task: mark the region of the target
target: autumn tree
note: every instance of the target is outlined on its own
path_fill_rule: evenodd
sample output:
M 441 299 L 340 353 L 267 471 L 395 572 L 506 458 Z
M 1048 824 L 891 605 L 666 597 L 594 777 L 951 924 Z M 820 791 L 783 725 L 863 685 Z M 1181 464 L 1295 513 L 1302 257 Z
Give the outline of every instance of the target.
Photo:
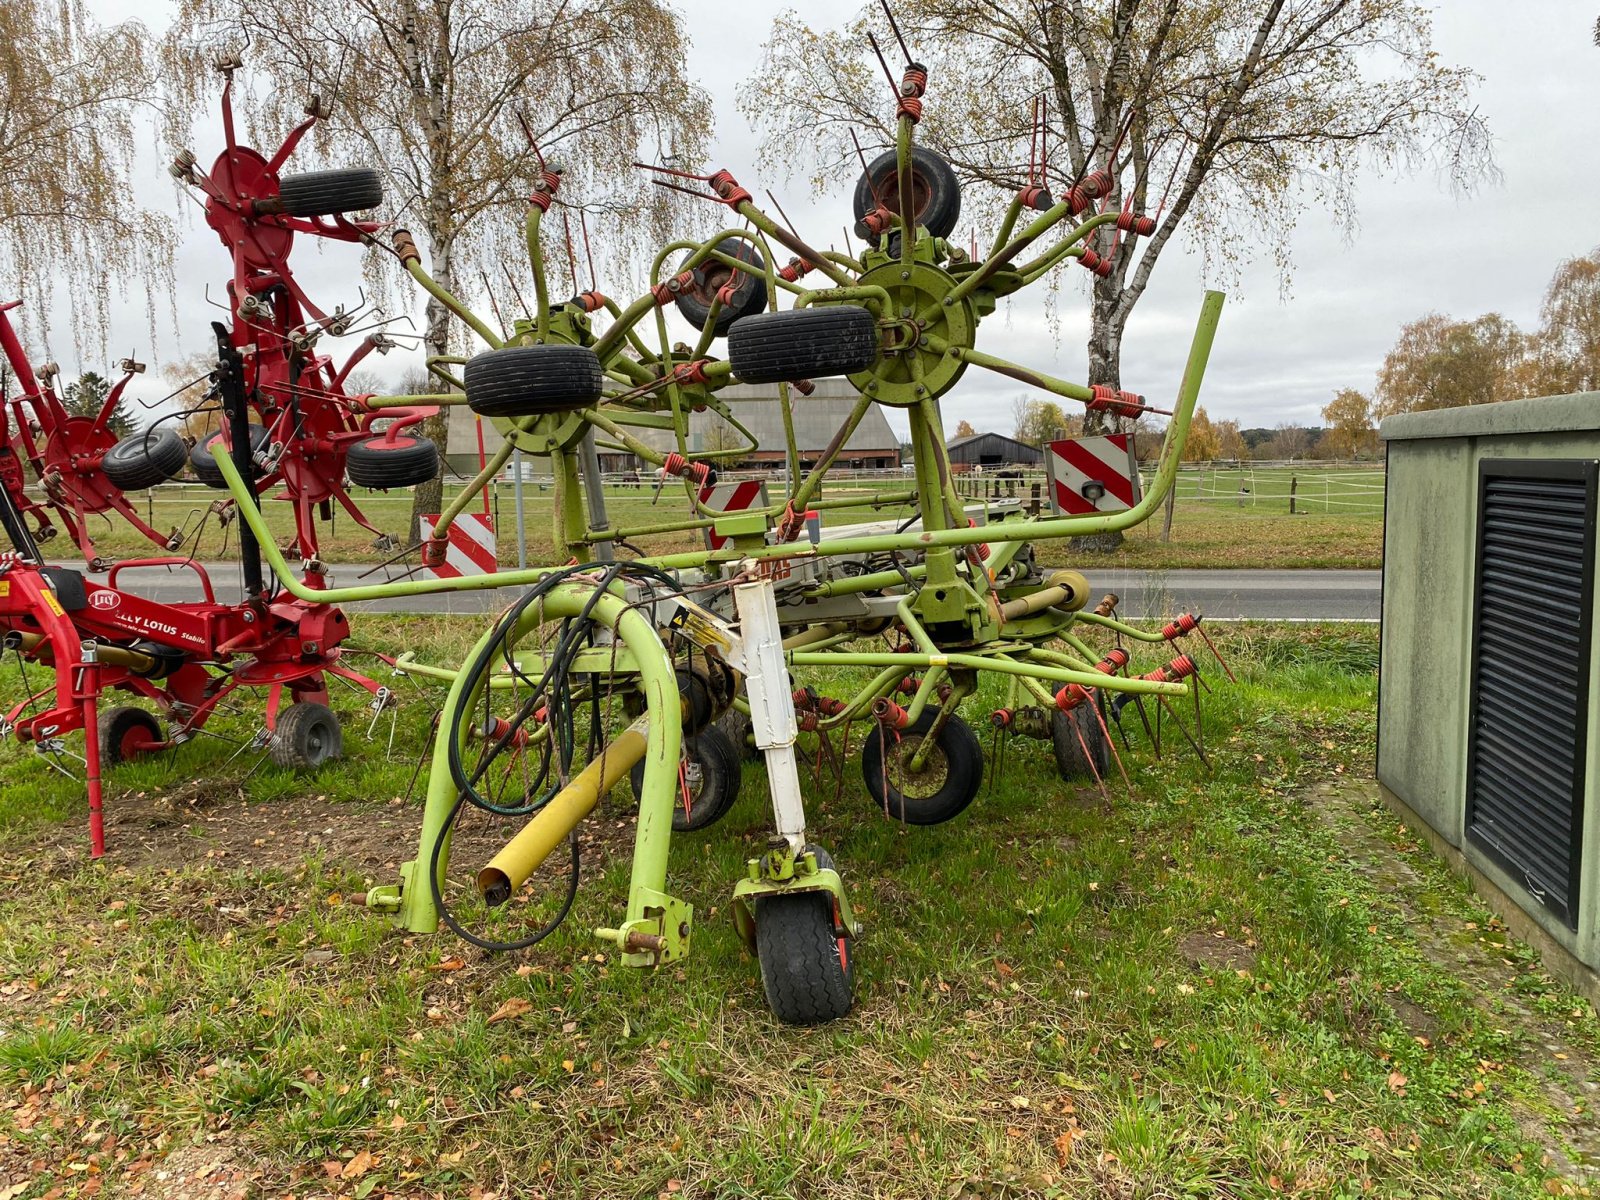
M 1188 437 L 1183 450 L 1182 460 L 1188 462 L 1211 462 L 1221 457 L 1218 434 L 1203 406 L 1196 409 L 1191 420 Z
M 1329 458 L 1354 458 L 1374 453 L 1377 448 L 1377 436 L 1373 421 L 1373 404 L 1370 398 L 1358 390 L 1347 388 L 1339 391 L 1321 413 L 1327 427 L 1320 444 L 1326 451 Z
M 1528 394 L 1561 394 L 1600 390 L 1600 248 L 1586 256 L 1573 257 L 1560 264 L 1548 285 L 1541 311 L 1541 329 L 1531 345 L 1529 357 L 1531 368 L 1525 380 Z
M 958 438 L 975 436 L 976 431 L 969 420 L 963 419 L 958 422 L 956 427 L 954 436 Z
M 524 263 L 521 217 L 539 170 L 538 150 L 565 173 L 560 202 L 586 208 L 602 261 L 617 265 L 660 243 L 671 210 L 663 190 L 650 187 L 630 164 L 638 158 L 698 163 L 709 127 L 707 98 L 689 81 L 680 16 L 661 0 L 594 0 L 579 6 L 560 0 L 256 0 L 242 7 L 232 0 L 177 0 L 174 35 L 167 47 L 175 78 L 195 81 L 186 98 L 199 109 L 211 103 L 198 63 L 251 42 L 249 63 L 270 85 L 250 123 L 275 134 L 297 119 L 310 91 L 333 103 L 333 118 L 297 157 L 296 169 L 320 163 L 370 165 L 384 172 L 386 215 L 413 230 L 432 276 L 451 292 L 473 294 L 491 269 L 498 292 L 503 263 Z M 430 355 L 451 350 L 451 317 L 444 305 L 428 300 L 423 339 Z M 563 235 L 545 237 L 551 288 L 569 285 L 573 275 Z M 414 489 L 414 516 L 439 510 L 443 477 Z M 444 452 L 446 423 L 442 414 L 425 427 Z M 562 224 L 553 215 L 546 234 Z M 585 265 L 578 286 L 589 286 Z
M 1013 402 L 1014 438 L 1026 444 L 1038 447 L 1050 441 L 1080 435 L 1083 431 L 1082 416 L 1067 414 L 1057 402 L 1023 396 Z
M 1236 462 L 1246 460 L 1251 456 L 1237 420 L 1216 421 L 1213 426 L 1217 440 L 1217 458 Z
M 1494 312 L 1469 321 L 1458 321 L 1434 312 L 1404 326 L 1394 347 L 1388 352 L 1379 371 L 1373 414 L 1378 420 L 1399 413 L 1480 404 L 1511 398 L 1517 391 L 1515 378 L 1527 341 L 1512 321 Z
M 999 4 L 988 0 L 897 0 L 894 10 L 914 56 L 929 67 L 929 95 L 917 137 L 949 159 L 965 182 L 984 184 L 966 199 L 967 214 L 991 218 L 1028 179 L 1034 98 L 1048 100 L 1045 178 L 1057 198 L 1094 169 L 1109 165 L 1119 184 L 1108 204 L 1131 203 L 1160 220 L 1148 239 L 1123 234 L 1110 276 L 1092 281 L 1088 382 L 1121 387 L 1123 330 L 1180 227 L 1224 276 L 1263 247 L 1286 271 L 1291 231 L 1308 200 L 1326 205 L 1339 225 L 1351 229 L 1356 175 L 1365 167 L 1394 171 L 1432 161 L 1462 188 L 1492 169 L 1487 128 L 1470 101 L 1473 72 L 1441 63 L 1433 49 L 1428 6 L 1406 0 L 1072 0 L 1066 3 Z M 854 179 L 860 168 L 851 130 L 869 150 L 893 145 L 893 103 L 865 35 L 871 28 L 885 47 L 895 42 L 875 1 L 840 31 L 815 30 L 793 11 L 776 19 L 759 72 L 741 90 L 741 106 L 763 134 L 766 159 L 791 170 L 808 169 L 819 188 Z M 1103 229 L 1094 249 L 1109 253 L 1113 231 Z
M 1305 427 L 1285 423 L 1276 427 L 1271 436 L 1258 447 L 1255 458 L 1270 461 L 1291 461 L 1309 456 L 1318 439 L 1316 432 Z
M 85 0 L 7 0 L 0 4 L 0 280 L 0 300 L 19 296 L 28 302 L 21 315 L 26 327 L 43 334 L 48 328 L 48 306 L 59 284 L 75 311 L 71 334 L 77 346 L 103 339 L 112 304 L 134 280 L 152 311 L 169 267 L 173 243 L 170 219 L 138 207 L 130 185 L 140 114 L 154 115 L 157 89 L 146 29 L 135 21 L 103 27 L 89 17 Z

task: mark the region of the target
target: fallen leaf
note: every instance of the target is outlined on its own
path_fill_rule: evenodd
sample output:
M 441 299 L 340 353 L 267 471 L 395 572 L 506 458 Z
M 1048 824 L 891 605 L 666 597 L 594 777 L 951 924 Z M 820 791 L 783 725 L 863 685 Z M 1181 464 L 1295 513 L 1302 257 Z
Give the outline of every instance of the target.
M 1390 1090 L 1398 1095 L 1405 1096 L 1405 1086 L 1408 1081 L 1404 1074 L 1397 1070 L 1391 1072 L 1387 1079 L 1387 1084 Z
M 368 1151 L 364 1149 L 355 1154 L 344 1166 L 340 1173 L 340 1177 L 346 1180 L 359 1178 L 370 1170 L 374 1163 L 373 1155 Z
M 1059 1165 L 1065 1167 L 1071 1154 L 1075 1136 L 1074 1130 L 1069 1128 L 1065 1130 L 1055 1139 L 1053 1144 L 1057 1155 Z
M 436 964 L 431 965 L 428 969 L 433 971 L 450 972 L 461 970 L 466 965 L 464 961 L 458 957 L 449 957 Z
M 489 1017 L 486 1023 L 491 1024 L 521 1016 L 531 1010 L 532 1005 L 528 1000 L 521 997 L 511 997 L 502 1003 Z

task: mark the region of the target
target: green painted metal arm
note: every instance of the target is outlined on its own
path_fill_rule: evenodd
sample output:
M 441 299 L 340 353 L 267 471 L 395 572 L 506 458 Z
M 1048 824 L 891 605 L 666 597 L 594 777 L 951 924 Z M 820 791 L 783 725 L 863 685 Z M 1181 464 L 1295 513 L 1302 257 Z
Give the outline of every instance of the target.
M 404 265 L 408 271 L 426 291 L 467 324 L 492 348 L 498 349 L 503 346 L 502 340 L 456 298 L 439 284 L 422 268 L 419 258 L 406 258 Z

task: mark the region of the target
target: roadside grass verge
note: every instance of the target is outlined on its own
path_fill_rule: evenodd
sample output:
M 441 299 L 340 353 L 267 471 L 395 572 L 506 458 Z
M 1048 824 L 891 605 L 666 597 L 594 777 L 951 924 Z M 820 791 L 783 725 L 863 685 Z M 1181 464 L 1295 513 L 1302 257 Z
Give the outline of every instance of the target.
M 1530 1196 L 1562 1191 L 1543 1162 L 1555 1136 L 1535 1117 L 1540 1087 L 1522 1059 L 1530 1036 L 1420 947 L 1412 922 L 1365 878 L 1304 798 L 1312 783 L 1370 772 L 1377 634 L 1365 626 L 1234 627 L 1220 641 L 1242 682 L 1233 688 L 1213 669 L 1204 730 L 1214 775 L 1177 751 L 1156 763 L 1130 710 L 1132 792 L 1063 786 L 1044 743 L 1017 741 L 973 808 L 947 826 L 908 830 L 871 810 L 853 757 L 839 795 L 827 773 L 805 787 L 815 837 L 836 856 L 868 932 L 856 943 L 857 1009 L 847 1020 L 809 1031 L 778 1026 L 727 917 L 728 889 L 769 828 L 760 768 L 747 766 L 742 798 L 719 826 L 673 839 L 671 888 L 697 906 L 694 954 L 682 967 L 644 975 L 621 968 L 587 930 L 614 922 L 627 888 L 630 801 L 619 791 L 587 825 L 584 884 L 572 919 L 550 940 L 523 954 L 482 955 L 448 934 L 413 938 L 342 902 L 414 854 L 417 806 L 402 801 L 431 715 L 423 699 L 403 707 L 392 761 L 350 697 L 350 762 L 306 780 L 204 740 L 116 773 L 108 810 L 129 814 L 102 866 L 87 863 L 77 786 L 9 749 L 0 772 L 0 1193 L 15 1197 L 152 1195 L 537 1197 Z M 394 617 L 366 621 L 366 635 L 444 663 L 460 660 L 463 621 Z M 1463 926 L 1488 920 L 1463 888 L 1415 844 L 1398 851 L 1418 874 L 1429 917 Z M 1512 951 L 1513 975 L 1593 1051 L 1593 1012 Z M 967 709 L 975 724 L 1004 694 L 987 691 Z M 458 848 L 462 877 L 480 861 Z

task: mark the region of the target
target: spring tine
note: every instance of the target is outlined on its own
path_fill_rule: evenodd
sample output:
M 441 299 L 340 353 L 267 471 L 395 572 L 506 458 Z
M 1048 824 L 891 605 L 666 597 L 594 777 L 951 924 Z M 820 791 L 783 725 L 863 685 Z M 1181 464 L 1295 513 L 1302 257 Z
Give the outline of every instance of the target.
M 1203 628 L 1197 628 L 1197 631 L 1203 639 L 1231 682 L 1236 684 L 1238 681 Z

